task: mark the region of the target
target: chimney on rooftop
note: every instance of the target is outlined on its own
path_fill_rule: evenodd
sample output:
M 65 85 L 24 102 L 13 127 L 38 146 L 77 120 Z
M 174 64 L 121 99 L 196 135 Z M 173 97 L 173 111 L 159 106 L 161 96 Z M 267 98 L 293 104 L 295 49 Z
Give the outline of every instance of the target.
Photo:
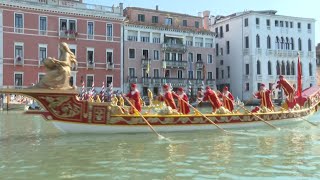
M 120 13 L 122 16 L 123 12 L 123 3 L 119 3 Z
M 156 6 L 156 10 L 159 10 L 159 6 L 157 4 Z
M 206 10 L 207 11 L 203 11 L 203 25 L 204 29 L 209 30 L 209 23 L 210 11 Z
M 198 12 L 198 17 L 202 17 L 202 12 Z

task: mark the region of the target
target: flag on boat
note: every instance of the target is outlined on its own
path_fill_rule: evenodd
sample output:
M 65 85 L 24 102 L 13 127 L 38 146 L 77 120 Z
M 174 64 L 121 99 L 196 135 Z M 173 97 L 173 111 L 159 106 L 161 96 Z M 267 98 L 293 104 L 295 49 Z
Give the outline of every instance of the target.
M 191 96 L 192 94 L 191 95 L 192 91 L 192 86 L 191 81 L 188 81 L 188 95 Z
M 302 69 L 300 59 L 300 54 L 298 54 L 298 58 L 297 69 L 298 71 L 297 76 L 298 74 L 297 81 L 297 96 L 300 97 L 302 92 Z
M 95 95 L 95 91 L 94 82 L 92 83 L 92 87 L 90 91 L 90 95 L 93 96 Z
M 204 95 L 205 90 L 205 86 L 204 81 L 202 81 L 201 86 L 201 94 Z
M 86 92 L 85 88 L 85 84 L 83 80 L 82 82 L 82 86 L 81 93 L 81 99 L 84 100 L 85 94 L 85 90 Z
M 101 102 L 105 102 L 104 101 L 105 97 L 104 99 L 105 95 L 105 84 L 103 81 L 102 85 L 101 96 Z

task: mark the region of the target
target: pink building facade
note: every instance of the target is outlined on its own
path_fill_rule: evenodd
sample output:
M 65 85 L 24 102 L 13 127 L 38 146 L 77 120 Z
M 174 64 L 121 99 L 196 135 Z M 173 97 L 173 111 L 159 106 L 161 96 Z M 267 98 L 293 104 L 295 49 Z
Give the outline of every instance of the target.
M 155 95 L 161 92 L 161 86 L 166 83 L 170 83 L 174 90 L 179 87 L 184 87 L 188 92 L 191 88 L 191 95 L 195 95 L 198 90 L 202 87 L 208 85 L 214 88 L 216 87 L 215 80 L 215 74 L 216 64 L 214 58 L 214 45 L 215 41 L 214 33 L 208 30 L 207 22 L 210 12 L 206 11 L 199 16 L 194 16 L 163 11 L 160 11 L 157 6 L 155 10 L 151 9 L 138 8 L 134 7 L 128 7 L 123 11 L 126 18 L 124 26 L 124 63 L 123 67 L 124 75 L 124 87 L 125 91 L 129 89 L 130 83 L 137 83 L 139 89 L 145 97 L 149 88 Z
M 83 81 L 89 89 L 94 82 L 96 87 L 101 87 L 103 81 L 107 84 L 113 84 L 113 89 L 122 89 L 122 75 L 121 70 L 122 48 L 122 42 L 121 37 L 123 17 L 122 15 L 123 9 L 121 4 L 117 7 L 110 7 L 85 4 L 78 0 L 73 1 L 57 0 L 13 0 L 0 2 L 0 87 L 24 87 L 31 86 L 31 84 L 39 82 L 45 73 L 45 69 L 42 62 L 47 57 L 59 57 L 58 47 L 60 42 L 66 42 L 77 57 L 78 65 L 72 68 L 72 76 L 69 83 L 81 88 Z

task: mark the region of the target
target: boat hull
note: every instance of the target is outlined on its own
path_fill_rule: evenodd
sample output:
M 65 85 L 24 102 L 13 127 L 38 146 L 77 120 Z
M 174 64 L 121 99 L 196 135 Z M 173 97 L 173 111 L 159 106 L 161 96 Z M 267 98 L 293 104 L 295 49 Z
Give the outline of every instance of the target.
M 73 90 L 58 91 L 54 90 L 34 89 L 0 89 L 0 93 L 19 94 L 33 98 L 44 108 L 40 110 L 26 111 L 30 115 L 41 115 L 44 119 L 52 122 L 59 129 L 64 132 L 71 133 L 138 133 L 151 132 L 150 128 L 145 121 L 149 122 L 157 132 L 175 132 L 184 131 L 211 130 L 219 129 L 214 125 L 210 123 L 213 122 L 223 129 L 230 129 L 235 128 L 242 129 L 259 127 L 260 126 L 272 128 L 283 124 L 291 124 L 305 120 L 306 117 L 316 112 L 320 103 L 320 87 L 313 87 L 304 91 L 299 103 L 302 106 L 292 111 L 287 111 L 280 107 L 276 112 L 253 113 L 249 112 L 244 113 L 238 112 L 226 114 L 207 114 L 203 115 L 196 112 L 185 115 L 176 114 L 172 113 L 168 114 L 157 114 L 146 112 L 143 113 L 143 118 L 139 115 L 130 115 L 122 112 L 122 107 L 113 105 L 110 103 L 90 102 L 81 100 L 77 97 L 77 92 Z
M 121 133 L 148 133 L 153 132 L 148 125 L 98 125 L 94 124 L 74 123 L 67 122 L 61 121 L 52 121 L 55 127 L 61 131 L 65 133 L 104 133 L 108 134 Z M 211 124 L 188 124 L 184 125 L 153 125 L 153 128 L 158 132 L 185 132 L 190 131 L 211 130 L 220 131 L 215 125 Z M 248 129 L 264 127 L 270 128 L 268 125 L 261 121 L 252 121 L 254 122 L 236 123 L 219 123 L 219 126 L 224 129 Z M 303 122 L 303 119 L 299 118 L 289 118 L 291 119 L 272 120 L 272 125 L 278 126 L 291 125 Z

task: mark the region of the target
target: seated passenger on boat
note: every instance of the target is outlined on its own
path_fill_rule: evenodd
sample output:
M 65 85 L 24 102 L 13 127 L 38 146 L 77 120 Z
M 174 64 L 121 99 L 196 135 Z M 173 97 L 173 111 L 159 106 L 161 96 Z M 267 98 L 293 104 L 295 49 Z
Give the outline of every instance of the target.
M 125 96 L 129 98 L 129 100 L 136 109 L 140 112 L 141 112 L 142 107 L 140 99 L 141 99 L 140 94 L 140 93 L 137 89 L 137 85 L 133 83 L 132 83 L 130 87 L 131 91 L 127 94 Z M 135 113 L 135 109 L 132 107 L 130 107 L 129 113 L 132 114 L 134 114 Z
M 294 97 L 295 95 L 295 88 L 283 77 L 285 76 L 280 75 L 279 77 L 279 81 L 277 81 L 277 84 L 276 88 L 281 88 L 283 89 L 286 96 L 286 103 L 289 109 L 295 108 L 293 107 L 296 105 L 296 101 Z
M 215 113 L 217 109 L 219 109 L 222 105 L 221 101 L 219 100 L 218 95 L 209 87 L 211 86 L 207 86 L 206 89 L 206 93 L 205 91 L 204 96 L 201 101 L 209 101 L 211 104 L 213 109 L 213 113 Z
M 182 114 L 188 114 L 190 111 L 189 106 L 187 102 L 189 101 L 188 97 L 184 91 L 182 87 L 179 87 L 177 91 L 177 94 L 173 93 L 174 97 L 178 99 L 178 112 Z
M 173 98 L 173 97 L 172 93 L 168 84 L 164 84 L 163 87 L 163 89 L 165 93 L 164 95 L 160 95 L 158 98 L 159 101 L 164 101 L 166 105 L 171 107 L 173 109 L 177 109 L 175 102 Z
M 254 98 L 261 99 L 260 108 L 266 107 L 267 108 L 270 110 L 273 110 L 274 109 L 273 104 L 271 98 L 271 91 L 266 89 L 265 84 L 261 84 L 260 87 L 259 91 L 254 94 L 253 95 Z

